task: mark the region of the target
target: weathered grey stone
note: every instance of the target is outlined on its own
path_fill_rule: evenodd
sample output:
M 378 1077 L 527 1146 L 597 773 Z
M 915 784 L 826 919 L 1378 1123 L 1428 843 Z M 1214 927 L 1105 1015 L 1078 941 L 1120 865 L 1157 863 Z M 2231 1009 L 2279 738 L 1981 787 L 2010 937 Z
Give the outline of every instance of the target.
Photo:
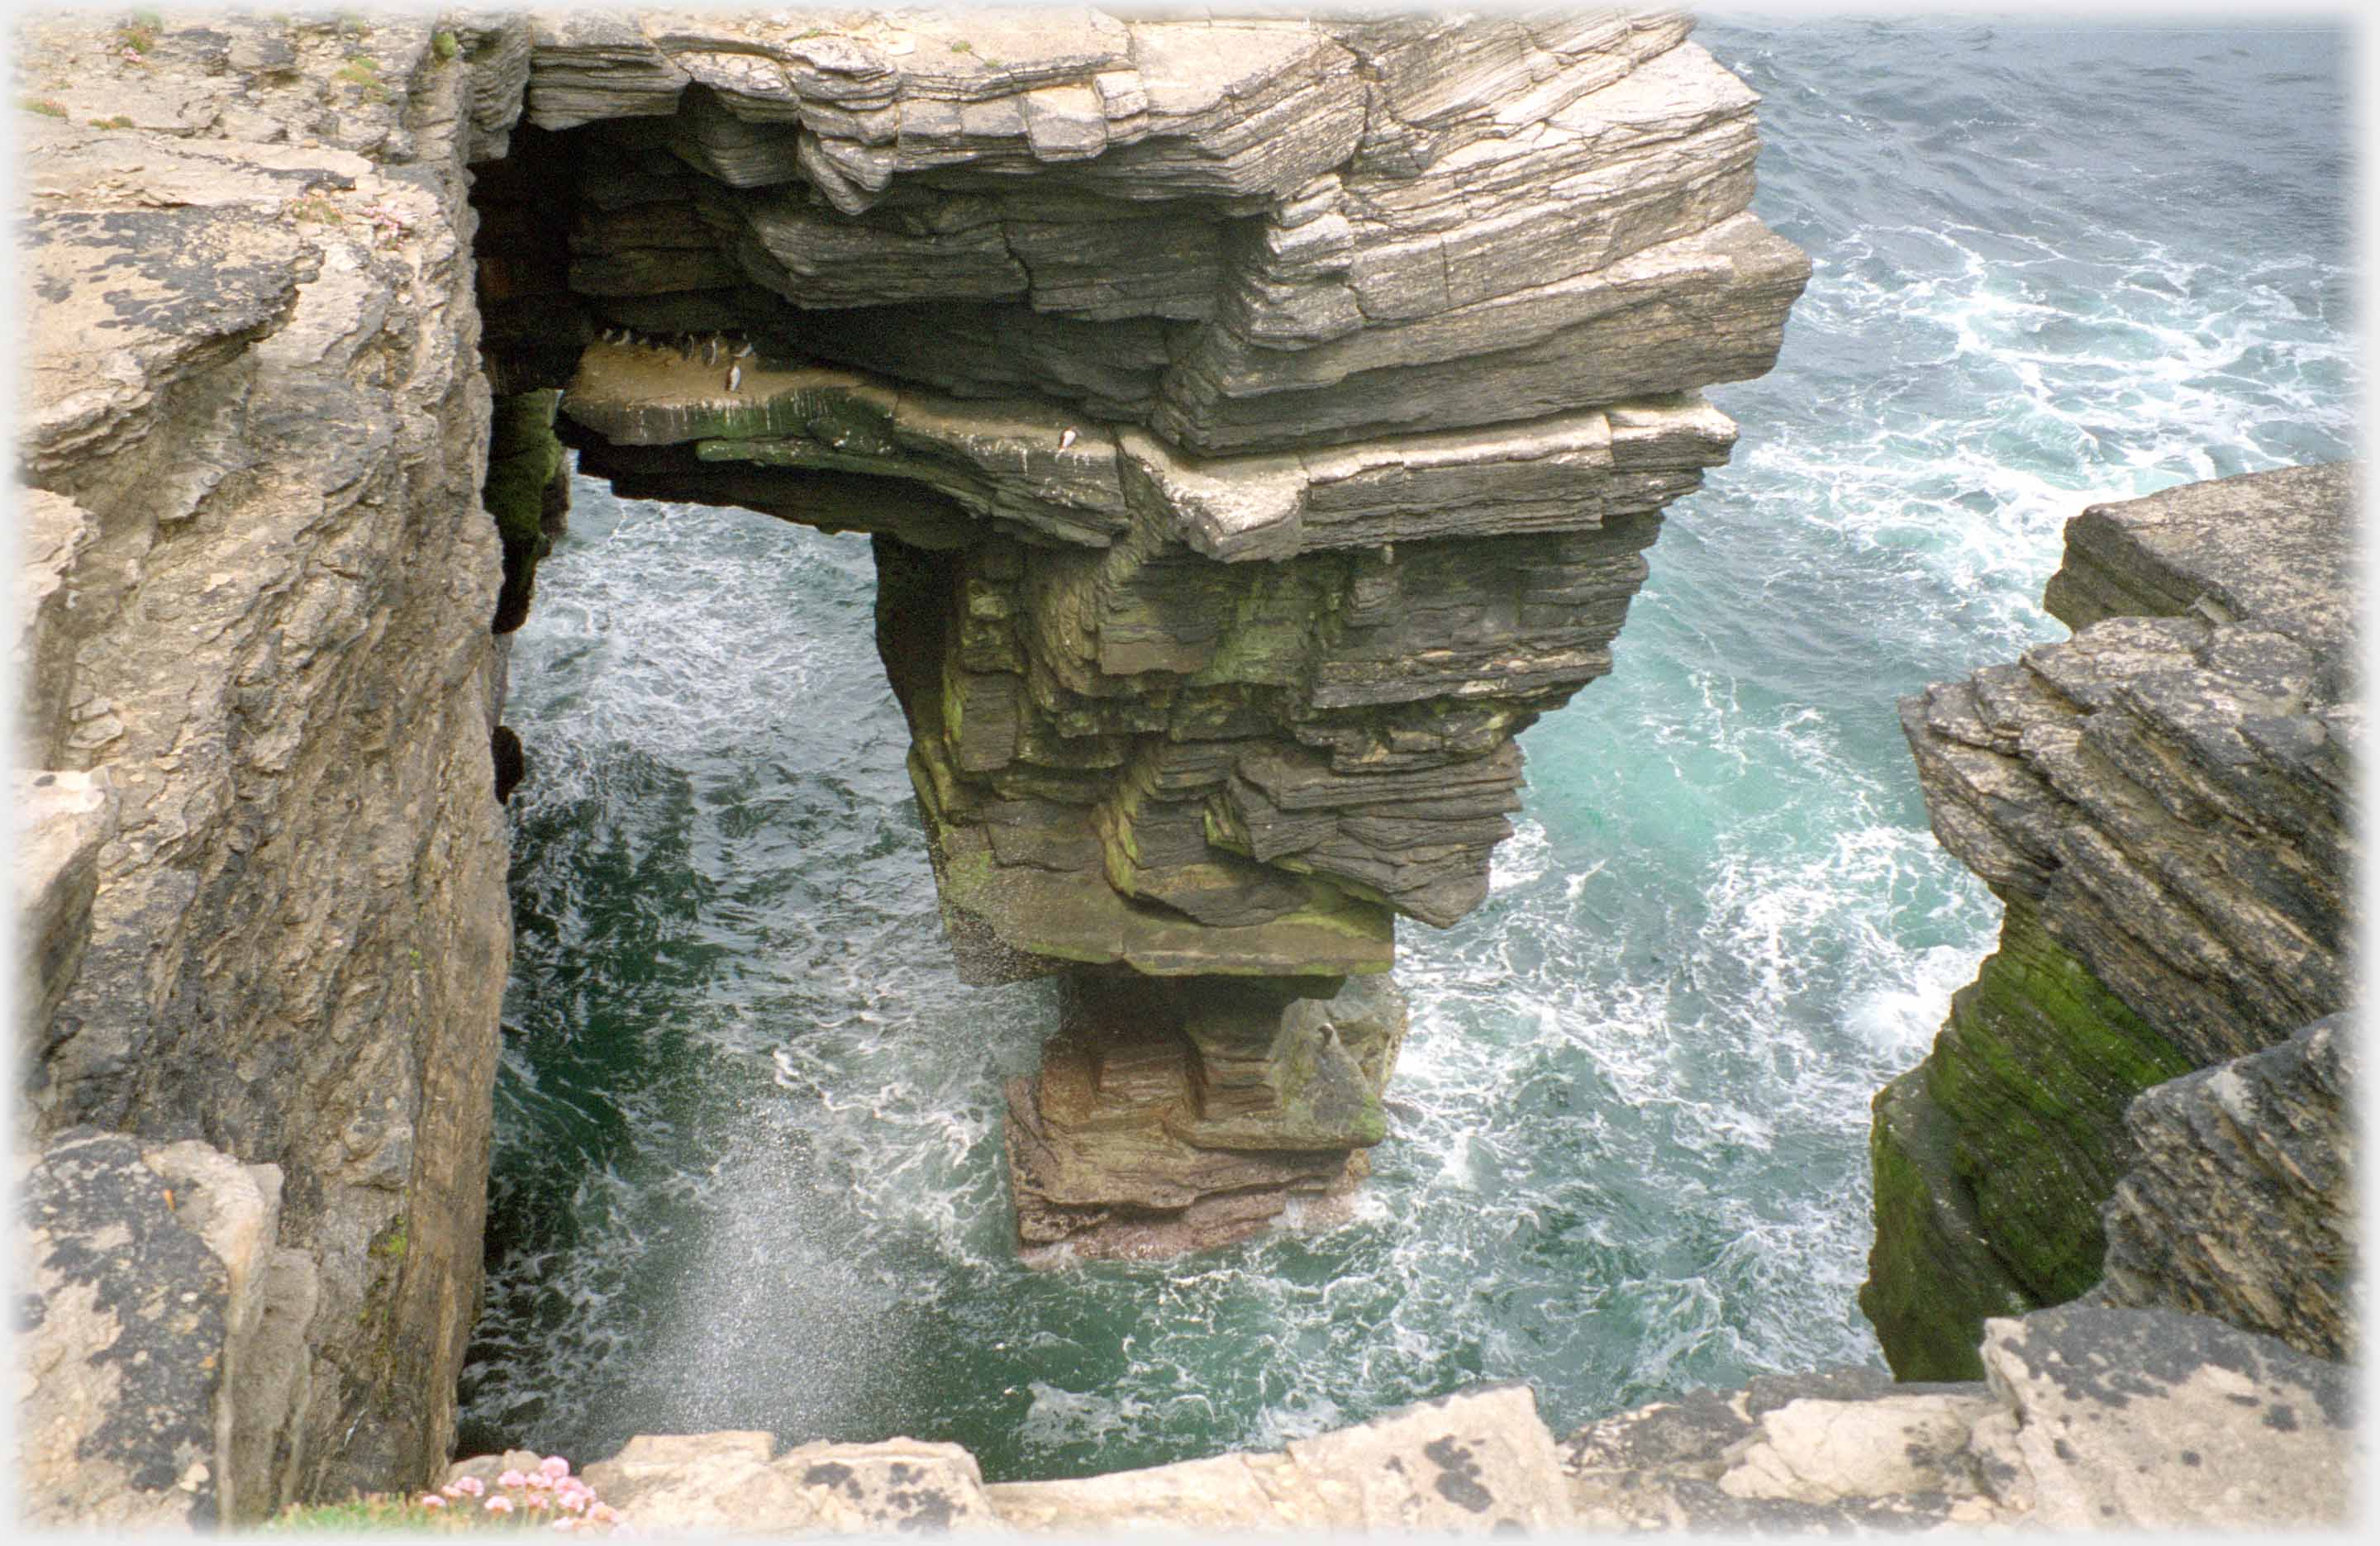
M 23 1256 L 29 1267 L 18 1472 L 26 1520 L 38 1525 L 144 1528 L 256 1523 L 273 1504 L 273 1443 L 288 1441 L 300 1412 L 297 1391 L 287 1376 L 304 1357 L 271 1322 L 274 1306 L 287 1303 L 267 1280 L 277 1264 L 273 1240 L 280 1214 L 280 1175 L 273 1166 L 248 1166 L 195 1141 L 145 1149 L 133 1139 L 77 1128 L 59 1134 L 25 1170 Z
M 1559 1528 L 1570 1516 L 1558 1455 L 1525 1384 L 1478 1386 L 1404 1408 L 1361 1425 L 1290 1442 L 1283 1453 L 1226 1456 L 1073 1480 L 996 1484 L 986 1491 L 1000 1520 L 1016 1529 L 1068 1532 L 1179 1529 L 1197 1532 L 1317 1529 L 1511 1534 Z
M 870 209 L 901 176 L 961 168 L 1015 173 L 1044 169 L 1128 197 L 1240 196 L 1284 191 L 1350 152 L 1363 118 L 1364 92 L 1351 56 L 1311 29 L 1220 19 L 1192 25 L 1163 19 L 1127 23 L 1091 9 L 1014 9 L 949 13 L 668 16 L 540 21 L 528 91 L 528 121 L 547 129 L 679 112 L 687 85 L 699 82 L 717 104 L 695 110 L 770 131 L 743 137 L 740 163 L 711 161 L 705 170 L 732 173 L 742 186 L 803 176 L 846 215 Z
M 2046 609 L 2078 632 L 2108 617 L 2206 615 L 2202 598 L 2220 613 L 2209 622 L 2257 617 L 2279 633 L 2329 646 L 2344 640 L 2354 620 L 2352 592 L 2339 584 L 2341 560 L 2352 543 L 2361 473 L 2353 464 L 2295 467 L 2183 486 L 2141 499 L 2090 506 L 2067 525 L 2065 559 L 2044 593 Z
M 2096 1309 L 2075 1306 L 1987 1323 L 1983 1359 L 1989 1384 L 2011 1415 L 1978 1431 L 1975 1446 L 1990 1491 L 2004 1507 L 2023 1512 L 2028 1524 L 2054 1529 L 2338 1528 L 2350 1516 L 2354 1448 L 2349 1371 L 2210 1319 L 2159 1310 Z
M 2259 1049 L 2345 1004 L 2342 948 L 2351 856 L 2343 786 L 2354 728 L 2347 711 L 2350 595 L 2345 586 L 2353 474 L 2336 466 L 2249 475 L 2087 511 L 2070 525 L 2069 561 L 2052 585 L 2079 622 L 2073 640 L 2028 651 L 2018 680 L 1979 676 L 1971 689 L 1936 686 L 1903 710 L 1941 839 L 1994 883 L 2038 899 L 2047 928 L 2132 1007 L 2168 1033 L 2202 1064 Z M 2100 615 L 2111 596 L 2153 610 L 2138 620 Z
M 775 1535 L 969 1531 L 997 1527 L 975 1458 L 961 1446 L 898 1438 L 873 1443 L 808 1443 L 772 1456 L 775 1440 L 763 1431 L 635 1437 L 615 1457 L 583 1467 L 583 1478 L 601 1498 L 646 1528 Z
M 1554 413 L 1760 375 L 1773 365 L 1786 312 L 1808 279 L 1808 259 L 1746 213 L 1634 255 L 1599 270 L 1450 307 L 1407 322 L 1377 324 L 1293 353 L 1260 347 L 1221 328 L 1208 329 L 1164 380 L 1153 428 L 1183 446 L 1207 455 L 1537 418 Z
M 773 1531 L 962 1528 L 1073 1534 L 1413 1531 L 1502 1534 L 1585 1530 L 1689 1530 L 1755 1535 L 2029 1528 L 2338 1527 L 2347 1521 L 2353 1434 L 2346 1370 L 2205 1318 L 2166 1311 L 2067 1308 L 1990 1323 L 1984 1382 L 1900 1384 L 1870 1367 L 1758 1377 L 1737 1392 L 1701 1390 L 1593 1422 L 1557 1443 L 1524 1384 L 1478 1385 L 1262 1453 L 1242 1453 L 1071 1480 L 981 1485 L 973 1459 L 954 1445 L 808 1444 L 780 1455 L 766 1432 L 638 1437 L 584 1478 L 643 1528 Z M 453 1469 L 487 1480 L 536 1455 L 476 1458 Z
M 2315 1022 L 2278 1046 L 2155 1086 L 2134 1100 L 2126 1116 L 2137 1157 L 2103 1209 L 2107 1237 L 2105 1280 L 2093 1295 L 2094 1302 L 2190 1310 L 2274 1336 L 2304 1353 L 2329 1359 L 2354 1359 L 2361 1347 L 2351 1290 L 2357 1247 L 2356 1139 L 2351 1096 L 2361 1061 L 2352 1024 L 2341 1015 Z
M 225 1265 L 167 1208 L 163 1181 L 140 1163 L 140 1145 L 127 1138 L 79 1129 L 61 1135 L 25 1169 L 23 1186 L 29 1299 L 18 1422 L 18 1474 L 24 1517 L 37 1526 L 79 1524 L 134 1529 L 212 1525 L 223 1516 L 216 1420 L 221 1356 L 231 1310 Z
M 2202 1316 L 2073 1307 L 1988 1321 L 1982 1383 L 1892 1384 L 1873 1370 L 1760 1378 L 1740 1393 L 1700 1391 L 1591 1423 L 1562 1443 L 1578 1528 L 1785 1533 L 1930 1529 L 1960 1525 L 2063 1529 L 2336 1526 L 2347 1518 L 2352 1431 L 2346 1371 Z
M 287 1184 L 277 1226 L 285 1256 L 249 1265 L 268 1310 L 241 1320 L 240 1359 L 270 1362 L 271 1401 L 301 1405 L 296 1422 L 237 1420 L 226 1443 L 260 1480 L 215 1505 L 245 1519 L 293 1495 L 425 1481 L 452 1440 L 452 1387 L 477 1298 L 491 1080 L 505 941 L 504 839 L 491 788 L 496 535 L 478 499 L 488 398 L 477 360 L 464 158 L 504 144 L 525 63 L 525 29 L 499 18 L 457 25 L 448 49 L 429 17 L 168 22 L 136 63 L 110 42 L 115 20 L 47 15 L 18 31 L 18 66 L 68 115 L 24 115 L 28 344 L 19 467 L 52 512 L 71 501 L 81 535 L 44 548 L 46 598 L 31 611 L 35 767 L 106 782 L 117 803 L 98 840 L 89 907 L 49 911 L 42 949 L 69 962 L 19 1109 L 28 1142 L 96 1125 L 156 1143 L 198 1138 L 244 1165 L 277 1166 Z
M 1876 1370 L 1847 1368 L 1806 1375 L 1762 1376 L 1740 1392 L 1698 1391 L 1591 1423 L 1561 1443 L 1576 1527 L 1589 1529 L 1722 1530 L 1762 1534 L 1913 1529 L 1993 1521 L 2001 1512 L 1982 1492 L 1969 1443 L 1975 1424 L 2002 1410 L 1981 1384 L 1895 1384 Z
M 99 852 L 113 829 L 115 792 L 104 773 L 19 771 L 13 777 L 18 820 L 14 870 L 25 954 L 22 987 L 20 1052 L 30 1062 L 44 1053 L 54 1012 L 79 971 L 91 931 L 90 912 L 97 893 Z
M 2237 1176 L 2196 1203 L 2178 1204 L 2148 1176 L 2135 1232 L 2164 1208 L 2198 1240 L 2174 1249 L 2171 1288 L 2150 1288 L 2165 1249 L 2136 1234 L 2124 1250 L 2143 1301 L 2225 1309 L 2216 1260 L 2239 1262 L 2228 1308 L 2248 1325 L 2310 1339 L 2345 1333 L 2310 1275 L 2302 1313 L 2269 1301 L 2272 1273 L 2324 1273 L 2315 1220 L 2346 1205 L 2321 1120 L 2271 1141 L 2327 1178 L 2289 1201 L 2244 1205 L 2253 1144 L 2183 1115 L 2205 1091 L 2143 1107 L 2146 1127 L 2119 1119 L 2134 1096 L 2168 1079 L 2267 1048 L 2351 1001 L 2346 965 L 2356 852 L 2348 803 L 2362 717 L 2355 694 L 2349 534 L 2357 474 L 2344 465 L 2238 477 L 2087 510 L 2069 524 L 2067 559 L 2047 593 L 2075 635 L 1901 702 L 1936 835 L 2008 903 L 2000 949 L 1965 992 L 1912 1087 L 1877 1105 L 1877 1245 L 1863 1300 L 1903 1372 L 1966 1374 L 1977 1322 L 2007 1287 L 2031 1304 L 2060 1303 L 2088 1290 L 2101 1275 L 2099 1213 L 2144 1140 L 2156 1143 L 2155 1172 Z M 1968 1219 L 1983 1250 L 1944 1250 Z M 1922 1132 L 1948 1163 L 1933 1164 L 1904 1141 Z M 1928 1201 L 1945 1184 L 1962 1196 Z

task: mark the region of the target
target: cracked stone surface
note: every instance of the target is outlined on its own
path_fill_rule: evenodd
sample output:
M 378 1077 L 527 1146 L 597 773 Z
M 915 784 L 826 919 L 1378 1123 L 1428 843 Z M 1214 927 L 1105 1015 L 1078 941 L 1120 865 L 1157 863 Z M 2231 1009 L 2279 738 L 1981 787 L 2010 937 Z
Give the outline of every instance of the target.
M 2095 1302 L 2191 1310 L 2271 1335 L 2313 1357 L 2352 1361 L 2362 1348 L 2352 1286 L 2360 1247 L 2357 1131 L 2353 1098 L 2362 1061 L 2351 1021 L 2331 1015 L 2277 1046 L 2155 1086 L 2134 1100 L 2126 1116 L 2136 1158 L 2103 1208 L 2108 1251 Z
M 256 1524 L 287 1491 L 287 1459 L 304 1403 L 309 1357 L 299 1333 L 312 1314 L 315 1272 L 305 1252 L 275 1246 L 283 1178 L 275 1166 L 249 1166 L 194 1140 L 157 1146 L 91 1128 L 72 1128 L 55 1136 L 20 1174 L 28 1302 L 19 1328 L 23 1393 L 18 1409 L 17 1474 L 25 1522 L 47 1528 L 169 1529 Z
M 1074 1533 L 1154 1528 L 1220 1530 L 1340 1529 L 1502 1534 L 1560 1528 L 1569 1513 L 1557 1452 L 1525 1384 L 1481 1386 L 1400 1409 L 1368 1422 L 1292 1442 L 1279 1454 L 1238 1454 L 1075 1480 L 997 1484 L 987 1490 L 1000 1520 L 1014 1528 Z
M 1744 1536 L 2128 1528 L 2338 1528 L 2349 1519 L 2356 1429 L 2347 1370 L 2208 1318 L 2168 1310 L 2073 1306 L 1991 1322 L 1983 1351 L 1985 1380 L 1900 1384 L 1872 1367 L 1759 1377 L 1739 1391 L 1697 1390 L 1597 1420 L 1557 1441 L 1525 1384 L 1476 1385 L 1283 1446 L 1067 1480 L 984 1485 L 965 1449 L 903 1439 L 874 1445 L 809 1445 L 780 1454 L 765 1432 L 639 1437 L 585 1476 L 638 1527 L 849 1532 L 912 1528 L 941 1517 L 924 1499 L 947 1499 L 953 1520 L 978 1529 L 1107 1538 L 1148 1531 L 1218 1535 L 1300 1531 L 1482 1534 L 1679 1531 Z M 454 1468 L 491 1480 L 515 1456 L 475 1458 Z
M 777 1454 L 774 1436 L 764 1432 L 636 1437 L 614 1457 L 585 1467 L 582 1476 L 598 1495 L 631 1517 L 680 1530 L 771 1534 L 820 1533 L 908 1534 L 978 1530 L 995 1523 L 977 1462 L 961 1445 L 898 1438 L 874 1443 L 808 1443 Z M 455 1467 L 454 1473 L 494 1478 L 485 1461 Z

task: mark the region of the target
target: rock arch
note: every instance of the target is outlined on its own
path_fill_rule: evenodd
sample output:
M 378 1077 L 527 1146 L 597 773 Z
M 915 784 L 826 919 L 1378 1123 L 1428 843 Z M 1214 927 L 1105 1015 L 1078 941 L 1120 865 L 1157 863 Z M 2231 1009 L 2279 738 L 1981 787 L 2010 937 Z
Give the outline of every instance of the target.
M 538 39 L 523 125 L 476 195 L 491 375 L 505 390 L 560 390 L 557 434 L 623 493 L 743 506 L 876 539 L 879 646 L 914 733 L 910 767 L 960 971 L 978 982 L 1063 972 L 1067 1010 L 1039 1080 L 1012 1090 L 1009 1146 L 1027 1251 L 1146 1254 L 1238 1237 L 1301 1196 L 1341 1196 L 1360 1174 L 1404 1020 L 1387 978 L 1398 914 L 1443 927 L 1479 904 L 1522 779 L 1518 733 L 1602 673 L 1666 504 L 1727 455 L 1734 429 L 1696 389 L 1766 370 L 1808 263 L 1751 215 L 1754 96 L 1691 42 L 1680 16 L 1130 22 L 1089 11 L 887 18 L 789 38 L 732 22 L 577 19 Z

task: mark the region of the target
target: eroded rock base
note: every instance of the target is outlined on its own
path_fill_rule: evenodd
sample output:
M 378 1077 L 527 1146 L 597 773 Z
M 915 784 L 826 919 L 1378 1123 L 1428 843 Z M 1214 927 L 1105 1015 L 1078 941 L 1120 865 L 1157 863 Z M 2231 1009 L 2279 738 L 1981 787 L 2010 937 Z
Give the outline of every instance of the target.
M 1156 979 L 1111 971 L 1070 977 L 1060 1034 L 1046 1045 L 1038 1078 L 1009 1082 L 1006 1140 L 1022 1259 L 1027 1265 L 1054 1266 L 1078 1258 L 1148 1259 L 1242 1240 L 1288 1218 L 1313 1224 L 1338 1215 L 1368 1166 L 1363 1150 L 1386 1136 L 1381 1096 L 1407 1024 L 1404 1000 L 1386 976 L 1349 978 L 1326 998 L 1333 984 L 1307 979 Z

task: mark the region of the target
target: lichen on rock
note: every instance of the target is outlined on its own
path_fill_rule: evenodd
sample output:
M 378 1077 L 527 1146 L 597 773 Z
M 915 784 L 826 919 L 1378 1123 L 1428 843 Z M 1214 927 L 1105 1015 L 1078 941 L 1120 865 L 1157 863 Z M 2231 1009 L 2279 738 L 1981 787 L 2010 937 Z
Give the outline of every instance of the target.
M 466 163 L 504 149 L 530 38 L 518 19 L 482 18 L 440 54 L 429 18 L 176 15 L 127 51 L 108 19 L 55 14 L 21 23 L 18 67 L 55 85 L 67 116 L 28 118 L 20 140 L 29 336 L 18 464 L 42 518 L 41 598 L 29 610 L 27 763 L 45 813 L 41 998 L 29 1027 L 18 1132 L 52 1178 L 104 1144 L 212 1154 L 236 1171 L 276 1174 L 260 1262 L 210 1270 L 212 1246 L 87 1261 L 102 1297 L 189 1294 L 214 1317 L 151 1356 L 198 1453 L 171 1467 L 174 1517 L 244 1524 L 287 1498 L 428 1480 L 453 1442 L 455 1381 L 478 1298 L 497 1010 L 508 951 L 504 828 L 492 790 L 499 534 L 480 502 L 490 400 L 478 356 Z M 43 1448 L 21 1476 L 55 1518 L 128 1523 L 184 1440 L 153 1429 L 115 1504 L 96 1501 L 115 1461 Z M 170 1243 L 206 1188 L 150 1175 L 136 1233 Z M 395 1219 L 409 1231 L 402 1258 L 370 1249 Z

